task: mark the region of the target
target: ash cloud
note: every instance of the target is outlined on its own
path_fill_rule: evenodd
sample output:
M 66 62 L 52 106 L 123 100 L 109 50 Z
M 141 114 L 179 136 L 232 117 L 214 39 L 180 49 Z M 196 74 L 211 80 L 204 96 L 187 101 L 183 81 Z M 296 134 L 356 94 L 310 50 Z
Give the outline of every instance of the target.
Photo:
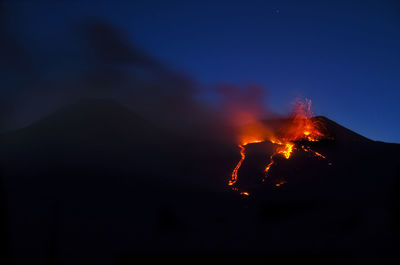
M 7 12 L 3 7 L 0 29 L 0 34 L 6 41 L 1 43 L 0 52 L 3 59 L 0 63 L 3 75 L 8 76 L 2 79 L 3 87 L 0 108 L 0 131 L 8 131 L 24 127 L 66 105 L 71 104 L 83 99 L 112 99 L 128 107 L 134 112 L 157 124 L 185 135 L 193 135 L 223 139 L 230 141 L 234 138 L 232 130 L 243 123 L 253 122 L 254 117 L 259 117 L 268 113 L 262 101 L 264 90 L 257 86 L 250 86 L 246 91 L 231 85 L 218 86 L 216 90 L 220 94 L 221 98 L 217 105 L 213 107 L 194 98 L 199 88 L 195 81 L 184 75 L 171 70 L 165 65 L 145 53 L 128 40 L 127 36 L 114 25 L 100 18 L 85 19 L 76 24 L 67 25 L 71 29 L 72 35 L 65 34 L 65 40 L 61 47 L 48 47 L 49 52 L 32 49 L 25 49 L 14 35 L 12 27 L 7 26 Z
M 130 43 L 118 29 L 111 24 L 101 19 L 93 19 L 82 22 L 78 26 L 70 25 L 74 29 L 79 45 L 77 53 L 70 57 L 71 52 L 68 48 L 69 42 L 58 51 L 47 55 L 55 58 L 45 66 L 47 58 L 38 54 L 31 54 L 23 49 L 4 20 L 5 9 L 1 9 L 2 17 L 0 28 L 0 34 L 5 41 L 0 44 L 2 78 L 3 86 L 1 101 L 1 130 L 10 130 L 25 126 L 61 106 L 75 102 L 81 99 L 90 99 L 107 98 L 116 100 L 151 118 L 163 114 L 163 119 L 170 119 L 187 108 L 193 108 L 192 96 L 194 84 L 187 77 L 174 73 Z M 30 69 L 29 64 L 30 58 L 36 58 L 32 65 L 38 69 Z

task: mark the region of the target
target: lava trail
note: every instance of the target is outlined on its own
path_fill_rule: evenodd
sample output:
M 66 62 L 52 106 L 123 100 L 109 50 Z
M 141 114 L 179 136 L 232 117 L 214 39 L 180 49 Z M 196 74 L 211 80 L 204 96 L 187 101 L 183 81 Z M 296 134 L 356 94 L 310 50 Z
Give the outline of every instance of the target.
M 231 186 L 235 184 L 237 182 L 238 178 L 238 171 L 240 168 L 246 156 L 245 151 L 245 146 L 251 143 L 256 143 L 263 142 L 260 140 L 254 140 L 252 141 L 243 143 L 238 145 L 239 149 L 240 147 L 240 152 L 241 158 L 237 164 L 232 172 L 231 177 L 231 178 L 228 183 L 229 186 Z
M 319 157 L 325 159 L 327 158 L 323 155 L 317 152 L 312 150 L 311 148 L 307 147 L 306 148 L 303 144 L 301 147 L 305 152 L 311 152 L 314 156 Z
M 269 163 L 264 170 L 265 176 L 264 178 L 268 176 L 268 173 L 274 163 L 275 163 L 274 158 L 277 155 L 281 155 L 287 159 L 288 159 L 292 156 L 291 155 L 295 148 L 295 144 L 290 142 L 284 144 L 280 141 L 275 139 L 271 139 L 270 141 L 275 144 L 276 144 L 280 145 L 275 149 L 274 153 L 270 156 L 270 161 Z
M 245 146 L 243 145 L 238 145 L 240 149 L 240 153 L 241 157 L 240 161 L 238 162 L 232 173 L 231 178 L 228 183 L 228 185 L 232 186 L 233 185 L 237 182 L 237 177 L 238 171 L 242 164 L 245 158 Z

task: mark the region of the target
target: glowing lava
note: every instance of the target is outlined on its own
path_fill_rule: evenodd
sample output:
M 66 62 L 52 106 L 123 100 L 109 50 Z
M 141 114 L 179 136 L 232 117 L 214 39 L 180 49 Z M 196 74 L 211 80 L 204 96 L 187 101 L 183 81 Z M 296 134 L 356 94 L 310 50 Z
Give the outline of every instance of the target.
M 229 180 L 228 185 L 230 186 L 234 185 L 237 181 L 238 177 L 237 178 L 238 171 L 242 164 L 245 159 L 245 146 L 248 144 L 252 143 L 256 143 L 263 142 L 260 140 L 251 140 L 253 141 L 243 143 L 238 145 L 239 149 L 240 147 L 240 152 L 241 158 L 234 169 L 231 175 L 231 179 Z
M 276 187 L 279 187 L 286 183 L 286 181 L 280 181 L 280 182 L 275 184 Z
M 314 119 L 312 119 L 313 115 L 311 108 L 311 100 L 305 99 L 304 103 L 298 100 L 296 104 L 295 108 L 293 112 L 293 116 L 290 122 L 286 128 L 284 128 L 283 134 L 281 137 L 283 141 L 301 141 L 299 140 L 308 141 L 318 141 L 325 136 L 322 130 L 322 124 L 320 124 Z
M 308 147 L 302 145 L 298 147 L 298 142 L 313 142 L 318 141 L 325 136 L 322 130 L 322 125 L 312 118 L 313 115 L 311 111 L 311 100 L 306 99 L 304 102 L 298 101 L 297 102 L 292 116 L 284 127 L 279 131 L 264 138 L 256 137 L 249 137 L 249 134 L 241 137 L 243 138 L 248 138 L 244 142 L 243 139 L 239 145 L 241 158 L 232 172 L 231 178 L 228 183 L 229 186 L 233 186 L 238 180 L 238 172 L 246 156 L 245 151 L 246 144 L 257 143 L 264 141 L 268 141 L 276 145 L 274 152 L 269 157 L 270 161 L 264 170 L 265 177 L 267 177 L 271 168 L 275 163 L 274 158 L 279 155 L 289 160 L 294 151 L 300 149 L 300 148 L 306 152 L 311 152 L 314 156 L 326 159 L 325 156 L 312 150 Z M 281 181 L 274 186 L 278 187 L 287 182 L 285 181 Z M 248 196 L 249 192 L 241 192 L 240 194 Z
M 287 159 L 289 159 L 294 149 L 295 144 L 290 142 L 283 144 L 282 142 L 274 140 L 271 140 L 272 143 L 280 145 L 276 148 L 276 149 L 274 153 L 270 156 L 270 161 L 268 165 L 266 167 L 264 171 L 266 176 L 273 164 L 275 163 L 273 157 L 278 154 L 281 155 Z
M 285 143 L 284 146 L 278 147 L 276 151 L 278 153 L 282 155 L 287 159 L 289 159 L 293 151 L 294 145 L 293 143 Z
M 237 182 L 237 174 L 239 169 L 243 162 L 245 158 L 245 149 L 244 145 L 239 145 L 241 158 L 240 160 L 234 169 L 232 173 L 231 179 L 229 180 L 228 185 L 232 186 L 234 184 Z
M 304 150 L 306 152 L 310 152 L 315 156 L 325 159 L 327 158 L 323 155 L 317 152 L 312 150 L 311 148 L 307 147 L 306 148 L 303 144 L 301 147 L 303 151 Z
M 279 136 L 274 138 L 270 139 L 270 143 L 271 142 L 278 145 L 273 153 L 270 157 L 270 161 L 264 170 L 266 178 L 269 171 L 274 163 L 274 158 L 276 155 L 280 155 L 288 159 L 290 158 L 294 150 L 296 150 L 296 142 L 301 141 L 319 141 L 324 135 L 321 129 L 321 125 L 311 118 L 313 115 L 311 111 L 311 100 L 306 99 L 305 102 L 297 101 L 296 106 L 294 110 L 294 114 L 288 125 L 283 129 Z M 322 158 L 326 158 L 321 154 L 316 152 L 307 147 L 307 148 L 302 145 L 302 149 L 307 152 L 312 152 L 313 154 Z

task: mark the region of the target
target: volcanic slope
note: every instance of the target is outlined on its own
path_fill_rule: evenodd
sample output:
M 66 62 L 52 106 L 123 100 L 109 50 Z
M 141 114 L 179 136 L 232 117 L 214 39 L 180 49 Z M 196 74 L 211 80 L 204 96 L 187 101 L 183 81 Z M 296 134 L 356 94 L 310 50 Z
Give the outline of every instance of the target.
M 246 158 L 238 173 L 238 186 L 248 189 L 250 196 L 243 196 L 226 186 L 231 172 L 240 157 L 237 147 L 175 134 L 141 118 L 116 102 L 107 100 L 88 100 L 66 107 L 28 127 L 0 135 L 0 164 L 7 209 L 6 220 L 10 249 L 16 264 L 43 264 L 45 260 L 56 260 L 65 264 L 133 264 L 155 255 L 178 261 L 183 252 L 195 256 L 198 263 L 210 262 L 210 256 L 222 262 L 235 263 L 258 263 L 258 259 L 288 263 L 301 260 L 311 264 L 355 262 L 360 261 L 364 264 L 383 259 L 387 265 L 395 255 L 394 240 L 398 238 L 399 178 L 399 145 L 372 141 L 351 131 L 324 117 L 314 117 L 326 126 L 331 138 L 314 143 L 301 143 L 324 155 L 327 159 L 321 159 L 301 150 L 295 150 L 292 159 L 278 159 L 266 181 L 261 183 L 262 172 L 275 145 L 269 142 L 250 144 L 246 147 Z M 282 179 L 287 182 L 277 188 L 276 183 Z

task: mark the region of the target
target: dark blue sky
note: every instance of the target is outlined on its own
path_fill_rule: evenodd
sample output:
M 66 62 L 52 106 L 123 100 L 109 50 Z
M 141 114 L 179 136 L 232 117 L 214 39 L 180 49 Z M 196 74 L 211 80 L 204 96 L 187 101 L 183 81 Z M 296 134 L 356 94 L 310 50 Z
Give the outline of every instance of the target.
M 130 40 L 142 49 L 171 67 L 192 77 L 204 87 L 204 94 L 212 98 L 206 89 L 220 83 L 232 83 L 240 85 L 259 84 L 267 90 L 266 104 L 278 112 L 285 112 L 290 108 L 290 104 L 297 95 L 312 99 L 315 114 L 325 116 L 371 139 L 392 142 L 400 142 L 400 3 L 396 1 L 242 1 L 161 1 L 116 1 L 112 2 L 88 1 L 17 1 L 9 1 L 10 23 L 19 33 L 20 40 L 39 50 L 51 52 L 48 43 L 55 49 L 63 46 L 64 39 L 71 33 L 67 25 L 89 16 L 104 18 L 118 26 L 128 35 Z

